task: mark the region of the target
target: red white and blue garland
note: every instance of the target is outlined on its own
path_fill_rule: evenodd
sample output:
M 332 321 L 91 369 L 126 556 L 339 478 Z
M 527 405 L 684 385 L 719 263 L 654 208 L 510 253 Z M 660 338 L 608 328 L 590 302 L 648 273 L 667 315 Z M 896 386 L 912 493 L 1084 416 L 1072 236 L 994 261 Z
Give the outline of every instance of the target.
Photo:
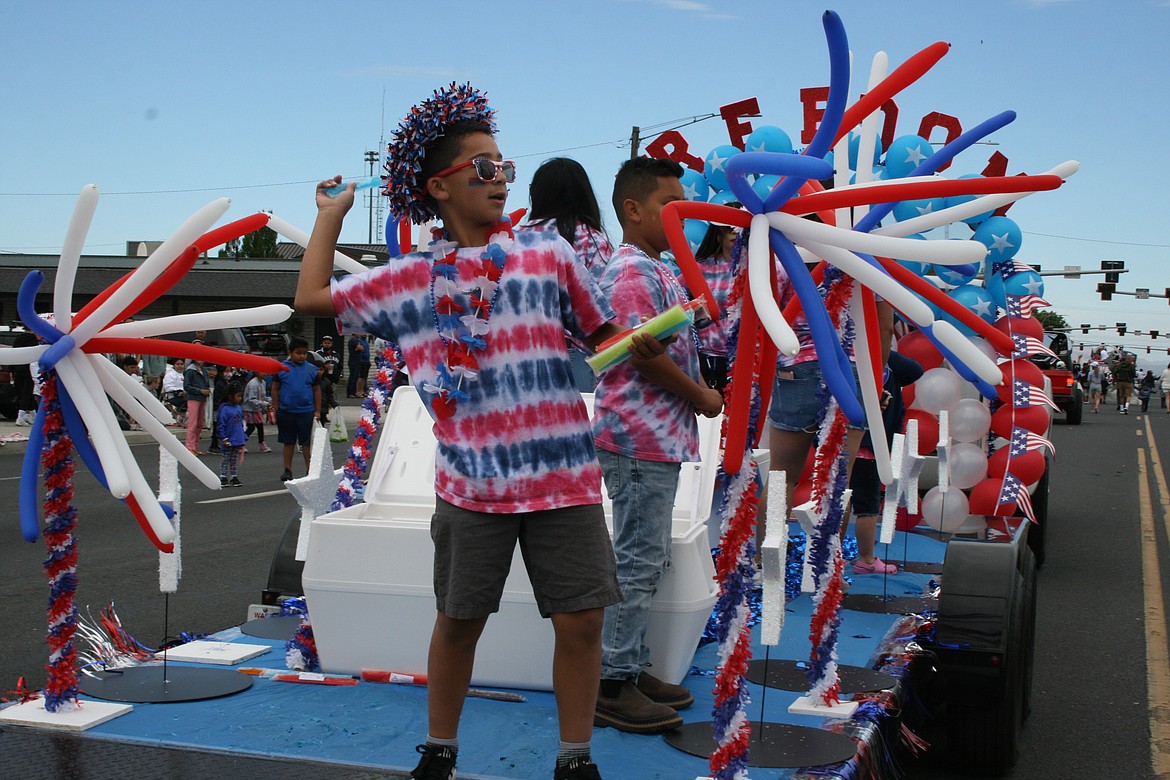
M 43 383 L 42 410 L 44 441 L 41 458 L 46 490 L 43 507 L 45 523 L 44 535 L 47 551 L 44 569 L 50 584 L 47 639 L 50 653 L 47 665 L 48 677 L 44 688 L 45 708 L 48 712 L 67 711 L 77 706 L 78 694 L 77 654 L 73 640 L 77 630 L 78 614 L 75 599 L 77 583 L 76 567 L 78 555 L 74 531 L 77 520 L 76 508 L 72 505 L 75 464 L 71 454 L 73 446 L 63 418 L 56 372 L 48 372 Z
M 751 457 L 751 449 L 759 437 L 761 417 L 760 368 L 757 362 L 751 378 L 751 399 L 744 465 L 736 474 L 727 474 L 721 465 L 718 478 L 725 487 L 720 513 L 721 521 L 720 549 L 715 561 L 719 592 L 713 613 L 719 662 L 715 675 L 712 725 L 716 748 L 709 760 L 710 769 L 717 780 L 731 780 L 745 776 L 751 727 L 745 711 L 750 699 L 745 677 L 751 657 L 751 626 L 753 622 L 750 601 L 754 575 L 755 533 L 760 479 L 757 467 Z M 746 292 L 746 264 L 740 265 L 746 240 L 745 236 L 738 241 L 732 252 L 734 283 L 728 300 L 734 323 L 729 337 L 727 353 L 730 357 L 731 380 L 725 390 L 727 398 L 735 391 L 735 362 L 740 359 L 758 360 L 758 353 L 740 356 L 736 348 L 739 339 L 740 319 L 737 313 Z M 725 417 L 722 435 L 726 439 L 728 421 Z

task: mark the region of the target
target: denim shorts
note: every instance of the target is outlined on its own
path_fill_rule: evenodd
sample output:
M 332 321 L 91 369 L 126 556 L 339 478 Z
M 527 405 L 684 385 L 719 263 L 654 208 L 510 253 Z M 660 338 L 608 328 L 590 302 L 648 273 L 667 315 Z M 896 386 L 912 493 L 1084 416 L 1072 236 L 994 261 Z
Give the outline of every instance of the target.
M 479 619 L 498 611 L 518 541 L 541 617 L 604 607 L 622 600 L 616 577 L 613 550 L 600 503 L 527 513 L 491 514 L 463 509 L 436 497 L 436 509 L 431 522 L 431 536 L 435 547 L 434 582 L 437 610 L 454 619 Z
M 813 434 L 817 433 L 817 418 L 823 406 L 818 396 L 822 375 L 819 362 L 812 360 L 796 364 L 789 368 L 778 367 L 768 414 L 768 424 L 781 430 Z M 864 431 L 864 426 L 860 427 L 848 423 L 847 428 Z M 854 380 L 857 381 L 857 368 L 853 365 Z
M 854 513 L 859 516 L 875 516 L 881 514 L 881 505 L 882 487 L 876 466 L 876 461 L 870 458 L 856 457 L 853 463 L 849 486 L 852 491 L 852 508 Z
M 287 445 L 298 444 L 309 446 L 311 442 L 312 431 L 315 421 L 315 417 L 312 411 L 300 413 L 289 412 L 277 409 L 276 420 L 278 434 L 277 439 L 279 443 Z

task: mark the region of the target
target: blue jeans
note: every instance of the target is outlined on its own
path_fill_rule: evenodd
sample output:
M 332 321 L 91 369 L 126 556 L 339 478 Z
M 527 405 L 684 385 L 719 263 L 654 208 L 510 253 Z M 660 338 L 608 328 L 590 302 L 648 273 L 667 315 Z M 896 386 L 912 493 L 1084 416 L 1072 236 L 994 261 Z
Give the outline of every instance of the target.
M 634 679 L 649 662 L 649 650 L 643 642 L 650 615 L 651 602 L 660 580 L 670 563 L 672 513 L 681 464 L 641 460 L 598 450 L 607 492 L 613 503 L 614 534 L 613 539 L 618 581 L 624 600 L 605 609 L 602 637 L 602 679 Z

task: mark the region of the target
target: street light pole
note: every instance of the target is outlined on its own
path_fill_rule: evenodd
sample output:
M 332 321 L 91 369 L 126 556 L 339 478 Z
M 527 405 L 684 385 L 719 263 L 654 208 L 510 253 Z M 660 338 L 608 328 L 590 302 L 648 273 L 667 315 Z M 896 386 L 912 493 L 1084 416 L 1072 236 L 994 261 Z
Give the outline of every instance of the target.
M 369 198 L 369 224 L 368 243 L 373 245 L 373 234 L 375 195 L 376 190 L 371 190 L 367 197 Z M 375 167 L 381 157 L 377 151 L 366 151 L 364 159 L 370 165 L 369 174 L 372 178 Z

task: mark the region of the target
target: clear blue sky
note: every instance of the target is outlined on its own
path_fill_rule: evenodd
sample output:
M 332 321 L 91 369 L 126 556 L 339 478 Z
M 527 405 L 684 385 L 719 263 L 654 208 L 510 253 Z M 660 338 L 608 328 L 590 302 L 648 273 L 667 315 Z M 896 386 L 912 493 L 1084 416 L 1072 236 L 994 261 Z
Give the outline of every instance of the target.
M 267 209 L 307 230 L 313 222 L 312 183 L 330 174 L 365 175 L 364 152 L 378 149 L 407 108 L 444 82 L 469 80 L 487 92 L 498 111 L 501 149 L 521 166 L 509 207 L 526 206 L 528 175 L 543 159 L 562 151 L 585 164 L 604 203 L 613 172 L 629 154 L 629 131 L 716 112 L 721 105 L 757 96 L 764 116 L 752 122 L 779 126 L 796 138 L 802 121 L 799 88 L 828 84 L 828 61 L 819 17 L 827 7 L 840 13 L 861 75 L 877 50 L 888 52 L 892 68 L 936 39 L 952 43 L 952 50 L 926 77 L 899 95 L 898 135 L 916 132 L 920 117 L 935 110 L 957 116 L 967 128 L 1007 108 L 1019 112 L 1017 122 L 993 136 L 1010 160 L 1009 173 L 1038 172 L 1070 158 L 1083 167 L 1061 190 L 1022 201 L 1011 213 L 1025 233 L 1020 259 L 1055 269 L 1069 264 L 1096 269 L 1103 258 L 1126 261 L 1121 290 L 1170 286 L 1165 187 L 1170 175 L 1164 137 L 1170 124 L 1170 3 L 1166 0 L 989 0 L 983 3 L 843 1 L 832 4 L 769 1 L 595 0 L 588 2 L 305 2 L 36 3 L 0 1 L 0 252 L 57 253 L 78 191 L 87 182 L 104 192 L 86 247 L 87 254 L 121 254 L 127 240 L 163 239 L 196 208 L 221 195 L 234 199 L 229 218 Z M 1075 281 L 1047 279 L 1049 300 L 1072 324 L 1126 322 L 1132 329 L 1170 331 L 1170 307 L 1164 299 L 1098 301 L 1095 276 Z M 728 141 L 724 124 L 713 118 L 681 129 L 699 154 Z M 978 173 L 992 147 L 979 146 L 960 157 L 949 174 Z M 368 238 L 368 212 L 354 209 L 342 239 L 361 243 Z M 1144 357 L 1146 339 L 1123 339 Z M 1164 365 L 1170 337 L 1157 340 Z M 617 223 L 608 209 L 608 227 L 616 239 Z

